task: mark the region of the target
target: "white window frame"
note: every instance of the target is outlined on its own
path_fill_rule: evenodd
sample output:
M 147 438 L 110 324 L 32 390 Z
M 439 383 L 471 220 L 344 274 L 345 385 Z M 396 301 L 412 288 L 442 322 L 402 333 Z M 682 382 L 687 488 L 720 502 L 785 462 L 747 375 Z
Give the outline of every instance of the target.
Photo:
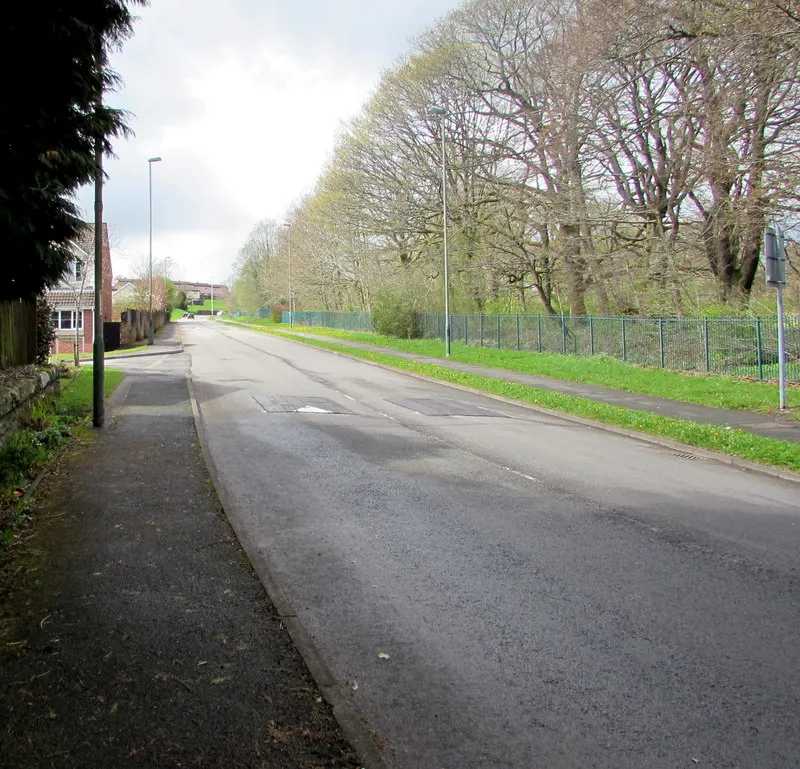
M 76 331 L 76 315 L 77 317 L 77 331 L 83 331 L 83 310 L 67 309 L 63 309 L 59 308 L 52 311 L 51 318 L 51 322 L 55 330 L 60 331 Z M 69 325 L 64 325 L 65 316 L 69 317 Z

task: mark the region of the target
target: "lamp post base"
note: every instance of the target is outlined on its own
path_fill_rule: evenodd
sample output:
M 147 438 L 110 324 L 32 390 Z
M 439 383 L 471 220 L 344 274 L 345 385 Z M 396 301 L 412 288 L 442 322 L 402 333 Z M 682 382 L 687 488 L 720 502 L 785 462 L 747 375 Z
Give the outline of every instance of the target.
M 147 344 L 149 345 L 153 345 L 154 343 L 154 330 L 152 325 L 148 325 L 148 331 Z

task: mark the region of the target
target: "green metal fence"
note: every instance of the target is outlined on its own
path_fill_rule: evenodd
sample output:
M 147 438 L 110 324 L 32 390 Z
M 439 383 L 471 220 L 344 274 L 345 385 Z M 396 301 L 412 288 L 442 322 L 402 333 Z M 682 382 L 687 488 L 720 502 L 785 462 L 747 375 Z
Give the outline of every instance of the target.
M 303 326 L 332 328 L 344 330 L 374 332 L 370 312 L 307 311 L 300 311 L 294 310 L 293 319 L 294 324 Z M 290 319 L 290 312 L 282 312 L 282 322 L 288 324 Z
M 752 377 L 761 380 L 778 380 L 777 320 L 773 318 L 741 318 L 727 319 L 609 317 L 587 316 L 452 314 L 452 340 L 469 346 L 584 356 L 603 355 L 631 363 L 683 371 L 692 371 Z M 366 331 L 373 331 L 370 312 L 299 312 L 295 311 L 293 323 L 300 325 Z M 800 383 L 800 317 L 786 318 L 787 374 L 789 382 Z M 422 337 L 444 339 L 445 314 L 426 313 L 421 315 Z M 284 313 L 284 323 L 289 321 L 288 313 Z

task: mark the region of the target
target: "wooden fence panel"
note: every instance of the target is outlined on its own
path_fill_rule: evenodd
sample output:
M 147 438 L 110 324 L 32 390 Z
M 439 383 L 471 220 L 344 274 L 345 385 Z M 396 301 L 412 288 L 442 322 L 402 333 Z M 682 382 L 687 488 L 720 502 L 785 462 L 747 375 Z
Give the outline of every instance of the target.
M 36 304 L 35 300 L 19 300 L 0 302 L 0 368 L 6 368 L 36 363 L 37 345 L 37 327 Z

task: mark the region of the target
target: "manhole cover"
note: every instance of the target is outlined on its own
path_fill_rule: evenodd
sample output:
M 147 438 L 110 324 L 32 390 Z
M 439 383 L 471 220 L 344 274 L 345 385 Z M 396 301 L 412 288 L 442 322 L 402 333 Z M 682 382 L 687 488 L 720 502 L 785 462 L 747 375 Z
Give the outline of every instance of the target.
M 427 416 L 477 416 L 506 418 L 501 414 L 487 408 L 445 398 L 410 398 L 388 401 L 394 404 Z
M 281 396 L 254 396 L 254 399 L 263 410 L 268 413 L 292 413 L 315 414 L 329 414 L 352 415 L 354 412 L 345 406 L 332 400 L 321 397 Z

